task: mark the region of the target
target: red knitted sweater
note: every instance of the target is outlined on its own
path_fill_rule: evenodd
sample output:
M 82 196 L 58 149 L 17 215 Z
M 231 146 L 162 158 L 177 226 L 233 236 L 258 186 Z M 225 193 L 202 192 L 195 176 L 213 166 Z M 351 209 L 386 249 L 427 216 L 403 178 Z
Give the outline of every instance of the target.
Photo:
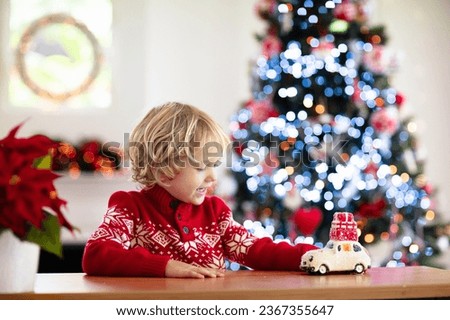
M 193 205 L 177 201 L 164 189 L 158 186 L 140 191 L 120 191 L 113 194 L 109 200 L 108 209 L 101 224 L 87 242 L 82 261 L 83 271 L 90 275 L 121 276 L 154 276 L 163 277 L 168 260 L 173 259 L 200 266 L 225 269 L 225 259 L 230 260 L 254 269 L 265 270 L 299 270 L 301 256 L 307 251 L 316 247 L 305 244 L 292 245 L 285 242 L 275 243 L 269 238 L 257 238 L 248 232 L 244 227 L 233 220 L 232 212 L 222 200 L 216 196 L 206 197 L 202 205 Z

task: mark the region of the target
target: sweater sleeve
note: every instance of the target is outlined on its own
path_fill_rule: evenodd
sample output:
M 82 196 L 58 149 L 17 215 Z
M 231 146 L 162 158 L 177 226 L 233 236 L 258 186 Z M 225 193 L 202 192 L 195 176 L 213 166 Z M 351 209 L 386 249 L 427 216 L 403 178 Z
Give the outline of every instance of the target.
M 300 266 L 301 258 L 304 253 L 317 247 L 307 244 L 302 244 L 292 245 L 286 242 L 275 243 L 272 239 L 267 237 L 263 238 L 258 238 L 253 235 L 233 219 L 231 212 L 222 214 L 222 234 L 225 251 L 228 258 L 236 262 L 257 270 L 273 270 L 300 271 Z
M 166 265 L 169 260 L 169 256 L 151 254 L 147 249 L 137 246 L 132 246 L 133 238 L 133 232 L 139 219 L 136 213 L 136 209 L 131 200 L 130 196 L 125 192 L 117 192 L 111 196 L 108 206 L 108 209 L 100 226 L 96 229 L 87 242 L 82 259 L 82 267 L 84 272 L 89 275 L 116 276 L 153 276 L 164 277 Z
M 298 244 L 294 245 L 284 242 L 275 243 L 269 238 L 260 238 L 250 248 L 244 264 L 251 268 L 261 270 L 276 270 L 295 271 L 299 271 L 300 269 L 301 258 L 303 254 L 310 250 L 317 249 L 317 247 L 309 244 Z

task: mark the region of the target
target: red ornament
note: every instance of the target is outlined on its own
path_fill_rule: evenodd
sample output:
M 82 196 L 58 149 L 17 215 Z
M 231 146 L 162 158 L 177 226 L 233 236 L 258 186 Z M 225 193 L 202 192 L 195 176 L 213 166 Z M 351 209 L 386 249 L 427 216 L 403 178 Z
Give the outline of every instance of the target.
M 300 208 L 294 212 L 294 222 L 297 228 L 303 235 L 308 236 L 313 235 L 322 221 L 323 217 L 323 213 L 319 208 L 315 207 L 309 208 Z
M 277 117 L 280 115 L 279 114 L 275 109 L 272 104 L 270 100 L 256 100 L 250 99 L 245 105 L 246 108 L 252 113 L 251 120 L 252 122 L 256 124 L 260 124 L 268 119 L 268 118 L 273 117 Z
M 334 43 L 322 40 L 317 47 L 312 48 L 311 52 L 315 57 L 315 58 L 320 60 L 324 60 L 329 56 L 331 56 L 331 51 L 336 48 L 335 47 Z
M 377 174 L 379 167 L 378 165 L 373 162 L 370 162 L 366 167 L 364 170 L 364 173 L 367 174 L 371 174 L 375 179 L 377 178 Z
M 383 198 L 382 198 L 378 200 L 370 203 L 364 203 L 360 205 L 357 214 L 363 217 L 368 218 L 378 218 L 383 216 L 384 214 L 387 203 Z
M 273 151 L 272 151 L 267 154 L 267 155 L 264 160 L 260 164 L 262 168 L 262 170 L 260 174 L 260 176 L 267 175 L 271 176 L 276 167 L 277 168 L 279 167 L 280 163 L 279 158 L 277 153 Z
M 338 19 L 344 20 L 348 22 L 354 21 L 357 16 L 358 12 L 358 9 L 356 5 L 350 1 L 344 0 L 342 3 L 337 5 L 334 11 L 334 16 Z
M 385 108 L 375 111 L 371 116 L 370 121 L 370 125 L 374 128 L 377 133 L 392 135 L 397 131 L 399 124 L 398 114 L 396 108 Z
M 397 95 L 396 93 L 395 99 L 396 99 L 395 103 L 397 104 L 399 108 L 402 107 L 403 104 L 405 99 L 403 95 L 399 93 Z
M 273 35 L 268 35 L 262 42 L 262 54 L 268 59 L 273 56 L 276 55 L 280 54 L 280 53 L 282 49 L 282 44 L 278 37 Z
M 244 149 L 244 145 L 243 143 L 239 143 L 236 145 L 233 144 L 233 150 L 238 156 L 242 156 L 242 153 L 245 148 Z M 234 140 L 233 136 L 231 139 L 231 140 L 236 141 L 238 140 Z
M 429 195 L 433 193 L 433 185 L 429 183 L 426 183 L 424 187 L 422 189 Z
M 357 229 L 357 225 L 353 218 L 353 214 L 348 212 L 336 212 L 334 214 L 329 236 L 330 240 L 339 241 L 358 241 Z
M 351 98 L 354 103 L 358 106 L 362 106 L 364 105 L 364 101 L 361 98 L 361 94 L 362 90 L 359 88 L 358 83 L 359 81 L 356 77 L 353 82 L 354 93 L 353 94 Z

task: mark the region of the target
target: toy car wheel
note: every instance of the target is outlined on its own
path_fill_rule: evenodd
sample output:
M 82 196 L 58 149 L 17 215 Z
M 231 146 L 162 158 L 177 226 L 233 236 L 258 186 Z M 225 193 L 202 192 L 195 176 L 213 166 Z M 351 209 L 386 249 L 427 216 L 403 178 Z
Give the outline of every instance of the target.
M 358 264 L 354 267 L 356 268 L 354 269 L 356 273 L 360 274 L 364 272 L 365 269 L 363 265 L 362 264 Z
M 328 272 L 328 268 L 327 266 L 322 264 L 322 265 L 319 266 L 318 271 L 321 275 L 322 273 L 322 275 L 327 273 Z

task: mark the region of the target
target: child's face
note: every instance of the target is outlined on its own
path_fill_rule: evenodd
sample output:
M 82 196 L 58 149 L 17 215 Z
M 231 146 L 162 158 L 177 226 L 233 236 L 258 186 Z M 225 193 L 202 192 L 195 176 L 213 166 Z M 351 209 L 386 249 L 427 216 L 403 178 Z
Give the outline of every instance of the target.
M 186 203 L 190 203 L 196 205 L 200 205 L 204 200 L 208 190 L 216 182 L 215 164 L 220 164 L 221 158 L 208 158 L 207 161 L 201 161 L 203 160 L 201 156 L 196 155 L 195 158 L 198 162 L 198 166 L 190 161 L 185 161 L 186 165 L 181 170 L 173 179 L 167 180 L 161 186 L 169 192 L 175 198 Z

